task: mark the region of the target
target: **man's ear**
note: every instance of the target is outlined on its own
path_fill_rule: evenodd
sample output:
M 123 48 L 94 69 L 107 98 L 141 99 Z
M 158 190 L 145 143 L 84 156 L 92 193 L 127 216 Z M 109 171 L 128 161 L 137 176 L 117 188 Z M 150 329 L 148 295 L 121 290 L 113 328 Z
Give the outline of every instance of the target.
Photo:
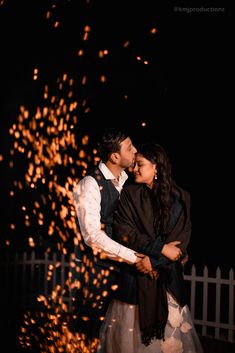
M 119 159 L 119 154 L 114 152 L 110 155 L 110 158 L 113 163 L 117 163 L 117 162 Z

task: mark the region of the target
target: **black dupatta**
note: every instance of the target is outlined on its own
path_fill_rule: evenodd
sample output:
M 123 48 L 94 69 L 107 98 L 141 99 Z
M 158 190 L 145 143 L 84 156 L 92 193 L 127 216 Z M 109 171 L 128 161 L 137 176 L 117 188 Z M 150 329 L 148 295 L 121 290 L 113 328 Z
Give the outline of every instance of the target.
M 152 244 L 151 249 L 155 250 L 154 254 L 146 254 L 160 260 L 161 256 L 161 247 L 155 246 L 158 242 L 158 237 L 163 238 L 162 234 L 156 234 L 154 223 L 155 221 L 150 192 L 148 188 L 142 184 L 130 185 L 123 189 L 118 207 L 114 216 L 114 233 L 117 240 L 123 244 L 139 252 L 148 244 Z M 171 291 L 176 298 L 179 297 L 180 302 L 181 293 L 177 293 L 178 289 L 178 283 L 174 286 L 174 278 L 184 278 L 179 273 L 175 275 L 175 271 L 182 271 L 179 263 L 174 263 L 167 261 L 165 265 L 158 268 L 159 276 L 157 280 L 153 280 L 147 275 L 137 273 L 139 311 L 140 317 L 140 328 L 142 336 L 142 342 L 146 345 L 150 344 L 153 338 L 161 339 L 164 338 L 164 332 L 168 316 L 167 290 Z M 177 240 L 181 241 L 180 248 L 185 254 L 191 232 L 190 211 L 190 198 L 189 194 L 180 188 L 175 189 L 175 201 L 172 207 L 170 223 L 170 231 L 167 235 L 166 242 Z

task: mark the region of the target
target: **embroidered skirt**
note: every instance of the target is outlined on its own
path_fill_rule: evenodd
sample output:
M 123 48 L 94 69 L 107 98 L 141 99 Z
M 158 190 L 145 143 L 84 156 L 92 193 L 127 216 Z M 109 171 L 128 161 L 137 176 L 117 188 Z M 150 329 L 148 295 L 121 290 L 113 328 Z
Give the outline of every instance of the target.
M 204 353 L 198 336 L 194 327 L 189 309 L 187 305 L 182 308 L 177 303 L 172 296 L 168 293 L 168 306 L 169 312 L 167 324 L 165 330 L 165 341 L 156 339 L 148 346 L 143 345 L 141 341 L 141 335 L 139 327 L 139 320 L 138 305 L 132 305 L 115 300 L 110 305 L 105 320 L 101 328 L 100 335 L 100 346 L 97 353 Z

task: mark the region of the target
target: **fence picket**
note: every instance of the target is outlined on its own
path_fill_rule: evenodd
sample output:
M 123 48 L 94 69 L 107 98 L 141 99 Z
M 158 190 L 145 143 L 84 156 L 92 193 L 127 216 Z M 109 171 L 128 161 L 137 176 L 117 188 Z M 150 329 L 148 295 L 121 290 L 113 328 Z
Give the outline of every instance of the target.
M 216 273 L 216 308 L 216 315 L 215 320 L 218 325 L 220 322 L 220 317 L 221 311 L 220 313 L 221 299 L 221 272 L 219 268 L 217 268 Z M 217 327 L 215 329 L 215 338 L 219 339 L 220 335 L 220 329 L 221 328 Z
M 48 282 L 47 278 L 48 272 L 48 254 L 46 251 L 44 261 L 45 261 L 44 274 L 44 295 L 47 296 L 48 294 Z
M 194 319 L 195 316 L 195 302 L 196 286 L 196 280 L 195 282 L 196 274 L 196 269 L 195 265 L 193 265 L 191 270 L 191 274 L 190 278 L 191 282 L 191 291 L 190 308 L 191 314 Z
M 205 266 L 203 272 L 203 279 L 204 277 L 203 286 L 203 313 L 202 318 L 203 316 L 203 321 L 204 323 L 208 321 L 207 315 L 208 311 L 207 300 L 208 302 L 208 270 L 207 266 Z M 204 324 L 202 326 L 202 335 L 205 336 L 207 335 L 207 326 L 208 325 Z
M 52 288 L 55 288 L 56 284 L 56 273 L 57 265 L 57 261 L 60 261 L 57 259 L 57 255 L 55 252 L 53 255 L 53 264 L 54 262 L 53 266 L 53 270 L 52 268 L 53 273 L 52 280 Z
M 234 335 L 234 331 L 232 328 L 234 321 L 234 298 L 234 273 L 233 269 L 230 269 L 229 274 L 229 323 L 230 327 L 228 331 L 228 340 L 229 342 L 233 342 L 235 339 Z

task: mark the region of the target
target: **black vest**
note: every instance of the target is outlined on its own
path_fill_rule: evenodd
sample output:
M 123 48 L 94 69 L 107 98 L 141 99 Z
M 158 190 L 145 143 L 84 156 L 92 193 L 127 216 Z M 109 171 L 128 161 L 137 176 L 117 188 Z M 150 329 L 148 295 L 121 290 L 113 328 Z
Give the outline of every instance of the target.
M 110 238 L 112 238 L 112 234 L 113 214 L 116 208 L 119 196 L 119 193 L 111 181 L 106 179 L 105 178 L 102 173 L 98 167 L 96 167 L 87 174 L 88 175 L 93 177 L 97 182 L 100 189 L 101 195 L 101 221 L 103 229 Z M 75 247 L 75 253 L 77 258 L 83 259 L 85 256 L 94 263 L 105 268 L 110 268 L 110 266 L 115 267 L 115 271 L 119 269 L 115 266 L 115 262 L 107 258 L 105 259 L 100 259 L 99 256 L 94 256 L 92 248 L 85 244 L 83 237 L 79 245 Z M 79 230 L 80 228 L 78 223 Z

